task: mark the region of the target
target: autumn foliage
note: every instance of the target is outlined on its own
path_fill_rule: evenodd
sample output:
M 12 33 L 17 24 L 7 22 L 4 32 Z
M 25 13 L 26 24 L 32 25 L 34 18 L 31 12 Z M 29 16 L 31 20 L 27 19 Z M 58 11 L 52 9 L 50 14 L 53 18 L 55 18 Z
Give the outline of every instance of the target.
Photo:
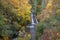
M 8 40 L 8 37 L 13 37 L 13 35 L 17 33 L 19 30 L 24 31 L 25 31 L 25 26 L 29 24 L 30 23 L 30 19 L 31 7 L 33 7 L 29 4 L 29 0 L 0 0 L 0 30 L 1 28 L 0 32 L 0 36 L 1 36 L 5 37 L 3 39 Z M 2 30 L 3 30 L 3 31 L 2 32 Z M 5 39 L 5 38 L 6 38 L 7 39 Z

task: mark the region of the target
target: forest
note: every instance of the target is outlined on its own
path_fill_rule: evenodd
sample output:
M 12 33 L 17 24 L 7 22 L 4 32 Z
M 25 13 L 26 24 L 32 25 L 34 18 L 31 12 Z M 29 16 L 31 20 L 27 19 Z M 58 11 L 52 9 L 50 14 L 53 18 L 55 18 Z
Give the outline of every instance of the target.
M 0 40 L 60 40 L 60 0 L 0 0 Z

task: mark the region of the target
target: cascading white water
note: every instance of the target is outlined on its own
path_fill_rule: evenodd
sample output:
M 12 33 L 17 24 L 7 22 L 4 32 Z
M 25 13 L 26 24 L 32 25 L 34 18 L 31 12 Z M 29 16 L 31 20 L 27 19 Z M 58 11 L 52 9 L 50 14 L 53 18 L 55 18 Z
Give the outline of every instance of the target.
M 33 11 L 31 14 L 31 23 L 32 25 L 36 25 L 38 22 L 36 17 Z
M 31 24 L 33 24 L 34 26 L 35 22 L 34 24 L 33 14 L 31 12 Z

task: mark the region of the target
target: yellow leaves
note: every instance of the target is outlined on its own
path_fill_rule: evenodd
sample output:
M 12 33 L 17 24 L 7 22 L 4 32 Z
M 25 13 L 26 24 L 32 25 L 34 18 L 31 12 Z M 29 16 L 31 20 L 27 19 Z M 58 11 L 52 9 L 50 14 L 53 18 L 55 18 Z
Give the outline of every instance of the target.
M 16 14 L 19 16 L 20 16 L 20 14 Z
M 2 19 L 5 21 L 7 21 L 7 19 L 5 18 Z
M 5 7 L 3 8 L 7 7 L 8 3 L 6 0 L 0 0 L 0 4 L 3 6 Z
M 37 5 L 38 8 L 41 8 L 41 5 Z
M 28 2 L 28 0 L 20 0 L 20 2 L 19 0 L 20 4 L 16 6 L 19 6 L 19 8 L 15 10 L 19 10 L 17 11 L 18 13 L 17 12 L 18 16 L 22 14 L 22 15 L 28 13 L 28 14 L 32 12 L 29 11 L 31 10 L 31 6 Z
M 9 0 L 9 3 L 13 6 L 18 7 L 20 3 L 19 0 Z
M 60 9 L 59 9 L 55 12 L 59 13 L 60 11 Z
M 20 29 L 21 25 L 21 24 L 18 25 Z
M 31 5 L 29 4 L 29 0 L 19 0 L 20 4 L 16 6 L 19 6 L 18 9 L 16 9 L 17 10 L 17 13 L 16 13 L 19 16 L 23 17 L 22 19 L 25 19 L 25 20 L 30 20 L 29 16 L 30 18 L 31 8 L 32 8 Z M 28 15 L 28 16 L 27 15 Z M 27 16 L 27 17 L 26 17 Z
M 24 4 L 28 3 L 29 0 L 21 0 L 21 2 L 26 3 Z
M 52 4 L 48 3 L 47 6 L 47 8 L 52 6 Z
M 56 14 L 60 16 L 60 9 L 57 9 L 56 12 Z
M 24 21 L 30 20 L 31 7 L 32 8 L 31 5 L 29 4 L 29 0 L 2 0 L 0 1 L 2 3 L 3 7 L 5 7 L 6 10 L 9 11 L 12 14 L 16 15 L 16 17 L 19 17 L 20 18 L 21 17 L 21 20 L 23 21 L 24 24 Z M 4 2 L 3 4 L 2 2 Z M 5 6 L 6 6 L 6 7 Z
M 27 36 L 31 38 L 31 34 L 27 34 L 29 35 Z
M 8 36 L 4 36 L 3 39 L 4 40 L 9 40 Z
M 52 5 L 53 1 L 54 0 L 49 0 L 49 1 L 46 7 L 47 9 L 52 8 L 53 4 Z
M 19 5 L 19 0 L 11 0 L 12 3 L 16 5 Z
M 30 19 L 30 17 L 27 17 L 26 20 L 29 21 Z

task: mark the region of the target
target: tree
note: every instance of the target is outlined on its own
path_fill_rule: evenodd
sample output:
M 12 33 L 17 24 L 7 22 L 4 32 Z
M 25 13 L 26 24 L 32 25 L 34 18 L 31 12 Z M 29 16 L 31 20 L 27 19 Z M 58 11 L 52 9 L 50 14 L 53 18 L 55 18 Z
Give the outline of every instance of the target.
M 15 34 L 20 30 L 26 30 L 22 28 L 24 27 L 25 29 L 25 26 L 29 24 L 30 22 L 30 17 L 31 9 L 31 5 L 29 4 L 29 0 L 0 0 L 0 15 L 1 13 L 0 20 L 0 30 L 1 28 L 0 32 L 0 36 L 3 36 L 4 38 L 4 40 L 9 40 L 8 37 L 13 37 L 14 33 Z
M 39 17 L 38 18 L 39 18 L 41 24 L 45 26 L 42 26 L 42 27 L 46 27 L 43 29 L 43 35 L 41 36 L 42 38 L 41 40 L 43 39 L 43 40 L 47 40 L 48 39 L 51 40 L 52 39 L 52 40 L 58 40 L 58 37 L 60 37 L 60 36 L 57 36 L 59 34 L 59 30 L 60 30 L 59 26 L 60 27 L 60 22 L 59 21 L 60 21 L 60 18 L 59 17 L 60 17 L 60 11 L 59 10 L 60 10 L 60 8 L 59 8 L 60 6 L 59 6 L 59 3 L 60 1 L 59 0 L 49 0 L 45 7 L 43 7 L 44 9 L 42 10 L 40 15 L 38 15 Z M 40 32 L 41 35 L 41 32 L 39 30 L 42 29 L 41 27 L 41 25 L 37 27 L 37 30 Z M 48 34 L 48 32 L 46 30 L 50 31 L 50 29 L 52 34 L 51 34 L 50 33 Z M 48 37 L 48 38 L 46 38 L 47 37 L 47 35 L 52 35 Z M 46 38 L 46 39 L 43 39 L 43 38 Z M 44 35 L 46 35 L 46 37 Z M 51 37 L 51 39 L 49 39 Z M 38 28 L 38 27 L 40 27 Z M 46 31 L 44 32 L 44 31 Z M 46 32 L 46 34 L 45 33 Z M 43 1 L 42 2 L 43 2 Z M 39 29 L 39 30 L 38 30 Z M 43 37 L 42 37 L 43 36 Z

